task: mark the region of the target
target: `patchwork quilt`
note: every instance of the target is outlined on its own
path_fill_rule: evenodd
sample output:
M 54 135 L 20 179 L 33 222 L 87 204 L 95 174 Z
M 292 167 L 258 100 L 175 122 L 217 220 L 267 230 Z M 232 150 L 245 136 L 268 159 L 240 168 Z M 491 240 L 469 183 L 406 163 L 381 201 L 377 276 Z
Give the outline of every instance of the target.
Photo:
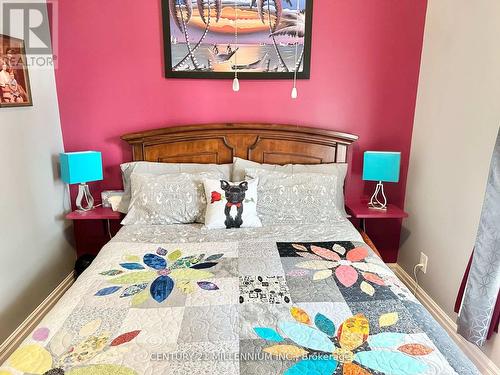
M 289 226 L 207 231 L 196 225 L 158 226 L 129 226 L 122 229 L 25 341 L 0 368 L 0 374 L 92 375 L 171 374 L 312 374 L 316 375 L 337 374 L 349 375 L 380 374 L 410 375 L 415 374 L 478 374 L 477 370 L 394 274 L 366 245 L 348 222 L 342 221 L 334 225 L 314 226 Z

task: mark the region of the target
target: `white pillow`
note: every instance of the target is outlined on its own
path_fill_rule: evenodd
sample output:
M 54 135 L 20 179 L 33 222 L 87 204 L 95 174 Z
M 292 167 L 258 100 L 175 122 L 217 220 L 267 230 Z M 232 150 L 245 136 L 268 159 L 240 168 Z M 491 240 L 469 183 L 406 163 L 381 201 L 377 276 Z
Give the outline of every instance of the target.
M 170 224 L 180 224 L 197 222 L 203 222 L 206 205 L 202 179 L 209 178 L 218 178 L 222 176 L 214 171 L 205 173 L 193 174 L 184 173 L 158 175 L 135 173 L 131 174 L 131 183 L 132 197 L 128 213 L 122 221 L 122 225 L 143 224 L 155 225 Z
M 263 164 L 235 157 L 233 158 L 232 179 L 238 181 L 245 179 L 245 169 L 250 168 L 257 168 L 265 170 L 289 174 L 304 173 L 318 173 L 328 175 L 335 175 L 337 178 L 337 185 L 336 194 L 334 198 L 336 207 L 341 213 L 344 218 L 349 216 L 345 210 L 344 201 L 344 183 L 348 168 L 348 164 L 344 163 L 311 164 L 289 164 L 285 165 Z
M 303 224 L 330 223 L 343 219 L 342 213 L 337 208 L 334 201 L 337 187 L 337 177 L 333 175 L 327 175 L 316 173 L 304 173 L 290 174 L 251 168 L 246 170 L 247 178 L 259 178 L 259 184 L 258 189 L 259 201 L 256 209 L 263 225 L 284 224 Z
M 124 192 L 122 199 L 117 210 L 123 213 L 127 213 L 128 211 L 131 199 L 131 177 L 132 173 L 144 173 L 156 175 L 168 174 L 189 173 L 216 172 L 221 173 L 223 178 L 231 179 L 232 164 L 224 164 L 220 165 L 216 164 L 177 163 L 169 163 L 147 162 L 141 161 L 143 162 L 130 162 L 121 164 L 120 166 L 122 173 Z
M 222 179 L 206 179 L 203 181 L 207 204 L 205 218 L 205 226 L 209 229 L 259 227 L 263 226 L 257 214 L 257 193 L 258 179 L 233 183 L 227 181 Z

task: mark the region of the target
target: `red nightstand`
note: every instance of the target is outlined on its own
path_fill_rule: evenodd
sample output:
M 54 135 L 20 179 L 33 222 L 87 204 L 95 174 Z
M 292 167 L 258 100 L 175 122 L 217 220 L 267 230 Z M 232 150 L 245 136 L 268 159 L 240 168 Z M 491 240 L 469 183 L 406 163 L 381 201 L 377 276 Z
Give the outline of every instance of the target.
M 388 204 L 387 210 L 379 210 L 368 208 L 368 202 L 360 201 L 348 202 L 346 204 L 347 211 L 354 219 L 358 219 L 362 231 L 367 233 L 366 224 L 366 219 L 374 219 L 378 220 L 385 219 L 403 219 L 408 217 L 408 213 L 397 206 L 393 204 Z M 395 250 L 384 254 L 383 250 L 379 249 L 385 262 L 395 262 L 397 259 L 397 247 Z M 399 233 L 396 238 L 399 242 Z
M 114 211 L 110 208 L 98 207 L 90 211 L 74 211 L 66 215 L 66 219 L 73 220 L 77 253 L 78 257 L 84 254 L 91 254 L 96 255 L 99 251 L 113 236 L 112 232 L 116 233 L 120 226 L 119 223 L 123 215 L 119 212 Z

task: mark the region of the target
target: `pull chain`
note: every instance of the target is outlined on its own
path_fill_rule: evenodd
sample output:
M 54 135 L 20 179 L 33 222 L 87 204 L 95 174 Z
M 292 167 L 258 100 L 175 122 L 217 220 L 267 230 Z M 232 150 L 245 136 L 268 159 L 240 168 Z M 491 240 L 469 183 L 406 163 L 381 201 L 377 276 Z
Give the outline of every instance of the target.
M 299 68 L 297 65 L 298 51 L 299 38 L 298 37 L 299 29 L 299 25 L 298 20 L 300 9 L 300 0 L 297 0 L 296 19 L 296 23 L 295 44 L 295 55 L 294 62 L 295 66 L 294 67 L 293 88 L 291 93 L 291 97 L 292 99 L 296 99 L 298 97 L 298 93 L 296 85 L 297 83 L 297 72 Z
M 237 55 L 238 43 L 238 15 L 237 0 L 235 0 L 234 4 L 235 14 L 235 48 L 234 57 L 235 73 L 235 77 L 233 81 L 233 91 L 237 93 L 240 89 L 240 87 L 238 77 Z

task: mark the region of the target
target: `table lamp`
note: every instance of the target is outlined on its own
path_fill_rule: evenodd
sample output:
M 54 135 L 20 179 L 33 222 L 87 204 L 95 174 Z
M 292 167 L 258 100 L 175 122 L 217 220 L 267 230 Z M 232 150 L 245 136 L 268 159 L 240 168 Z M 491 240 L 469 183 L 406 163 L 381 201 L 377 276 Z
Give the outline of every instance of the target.
M 78 194 L 76 200 L 76 205 L 79 211 L 88 211 L 94 209 L 94 200 L 89 190 L 87 182 L 103 180 L 101 152 L 93 151 L 84 151 L 82 152 L 76 152 L 60 153 L 60 159 L 61 179 L 68 184 L 79 184 Z M 85 208 L 81 203 L 85 198 L 86 204 Z
M 366 151 L 364 154 L 363 173 L 363 180 L 370 181 L 378 181 L 374 194 L 372 195 L 368 206 L 373 209 L 386 210 L 387 208 L 387 200 L 384 191 L 383 182 L 398 182 L 399 179 L 401 152 L 370 151 Z

